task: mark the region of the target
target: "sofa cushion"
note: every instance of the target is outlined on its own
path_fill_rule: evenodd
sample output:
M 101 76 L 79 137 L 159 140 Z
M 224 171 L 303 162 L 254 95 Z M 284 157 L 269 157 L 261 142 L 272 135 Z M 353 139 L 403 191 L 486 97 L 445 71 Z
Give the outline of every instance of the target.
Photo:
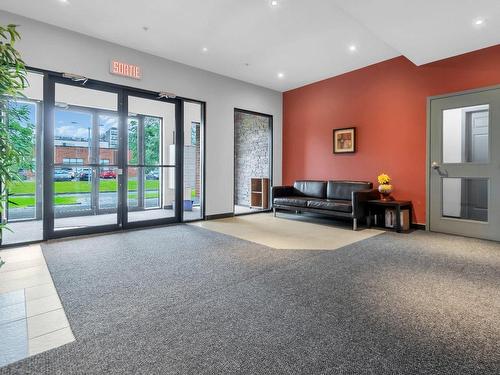
M 325 200 L 319 199 L 307 200 L 307 207 L 316 209 L 320 209 L 350 213 L 352 212 L 352 202 L 349 200 L 339 200 L 323 199 Z
M 297 195 L 308 196 L 306 197 L 322 198 L 326 198 L 326 182 L 324 181 L 302 180 L 298 180 L 300 181 L 295 181 L 294 186 L 295 191 Z
M 353 191 L 367 190 L 372 188 L 372 182 L 356 181 L 328 181 L 327 186 L 327 198 L 337 200 L 351 200 Z
M 294 206 L 301 207 L 306 207 L 308 198 L 306 197 L 293 196 L 289 196 L 287 197 L 280 197 L 274 198 L 273 203 L 276 205 Z

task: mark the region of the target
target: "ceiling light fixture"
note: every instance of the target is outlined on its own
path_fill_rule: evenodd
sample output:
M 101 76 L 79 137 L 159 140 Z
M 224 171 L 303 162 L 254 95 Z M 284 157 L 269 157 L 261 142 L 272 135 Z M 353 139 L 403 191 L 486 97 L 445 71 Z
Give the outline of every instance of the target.
M 69 4 L 69 1 L 67 0 L 58 0 L 61 2 L 59 3 L 65 4 Z
M 274 0 L 270 1 L 271 8 L 272 7 L 277 7 L 279 6 L 279 2 L 277 0 Z
M 474 25 L 476 26 L 480 26 L 484 25 L 485 21 L 484 18 L 476 18 L 474 21 Z
M 202 50 L 202 52 L 206 53 L 207 51 L 208 53 L 208 48 L 207 47 L 203 47 Z
M 357 46 L 353 44 L 354 45 L 350 45 L 349 47 L 349 51 L 352 52 L 356 52 L 357 50 Z
M 280 72 L 277 74 L 277 77 L 281 79 L 284 78 L 284 73 Z

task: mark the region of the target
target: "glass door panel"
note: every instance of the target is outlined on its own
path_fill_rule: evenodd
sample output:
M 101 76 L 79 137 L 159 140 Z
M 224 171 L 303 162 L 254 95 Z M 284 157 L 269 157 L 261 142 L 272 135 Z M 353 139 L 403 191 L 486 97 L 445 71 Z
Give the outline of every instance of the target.
M 77 230 L 84 228 L 118 225 L 118 176 L 119 160 L 118 156 L 119 142 L 118 131 L 119 127 L 118 94 L 85 87 L 72 86 L 62 83 L 55 83 L 55 96 L 53 138 L 53 158 L 54 156 L 52 209 L 54 220 L 54 231 Z
M 42 221 L 43 211 L 43 149 L 42 145 L 43 75 L 31 72 L 27 75 L 29 86 L 23 91 L 24 97 L 20 98 L 13 98 L 9 101 L 7 115 L 9 135 L 12 142 L 16 147 L 25 149 L 24 157 L 13 166 L 13 170 L 17 173 L 18 180 L 11 183 L 7 186 L 5 191 L 8 203 L 4 202 L 6 208 L 2 213 L 1 221 L 8 227 L 0 233 L 0 244 L 8 245 L 39 240 L 43 240 L 43 225 Z
M 127 193 L 127 222 L 158 221 L 164 220 L 175 221 L 178 216 L 175 209 L 177 196 L 176 181 L 176 139 L 176 103 L 148 97 L 141 97 L 128 95 L 127 142 Z

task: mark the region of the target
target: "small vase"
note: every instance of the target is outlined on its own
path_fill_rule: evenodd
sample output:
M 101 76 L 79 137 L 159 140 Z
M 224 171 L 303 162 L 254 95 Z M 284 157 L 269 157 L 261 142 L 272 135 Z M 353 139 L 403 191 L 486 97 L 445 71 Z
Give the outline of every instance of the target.
M 393 189 L 392 185 L 388 184 L 381 184 L 380 186 L 379 184 L 378 190 L 381 194 L 381 200 L 384 201 L 391 201 L 395 199 L 390 195 L 392 193 Z

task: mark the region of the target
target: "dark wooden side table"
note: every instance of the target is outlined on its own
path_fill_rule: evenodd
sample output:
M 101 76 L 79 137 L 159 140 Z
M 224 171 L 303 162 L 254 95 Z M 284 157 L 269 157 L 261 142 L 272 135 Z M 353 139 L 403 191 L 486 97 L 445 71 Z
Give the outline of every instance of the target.
M 371 227 L 372 216 L 378 212 L 387 208 L 392 208 L 396 210 L 396 222 L 395 229 L 399 234 L 402 230 L 401 219 L 401 211 L 404 209 L 409 209 L 409 225 L 411 228 L 412 220 L 412 201 L 391 200 L 393 201 L 375 200 L 368 200 L 367 203 L 368 212 L 368 216 L 367 221 L 368 227 Z

